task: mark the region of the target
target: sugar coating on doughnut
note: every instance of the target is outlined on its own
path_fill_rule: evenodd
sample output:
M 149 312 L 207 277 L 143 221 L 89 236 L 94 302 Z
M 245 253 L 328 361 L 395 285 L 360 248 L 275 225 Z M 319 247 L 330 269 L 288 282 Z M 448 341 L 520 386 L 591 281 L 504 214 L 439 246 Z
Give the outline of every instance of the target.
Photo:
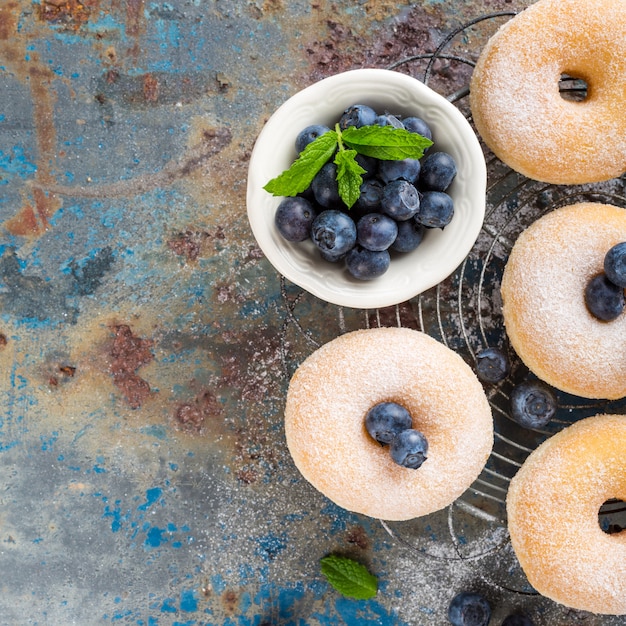
M 613 534 L 604 533 L 599 525 L 598 514 L 602 504 L 612 498 L 626 500 L 626 417 L 622 415 L 600 415 L 581 420 L 547 440 L 530 455 L 512 481 L 507 496 L 508 526 L 514 551 L 530 583 L 539 593 L 571 608 L 603 614 L 626 615 L 626 530 Z
M 537 376 L 560 390 L 587 398 L 614 399 L 626 396 L 626 312 L 612 322 L 602 322 L 589 313 L 583 298 L 588 280 L 603 270 L 604 255 L 613 245 L 626 240 L 626 209 L 599 203 L 580 203 L 554 210 L 537 220 L 519 236 L 512 249 L 503 274 L 501 288 L 503 317 L 510 343 L 522 360 Z
M 288 447 L 298 469 L 311 484 L 341 507 L 376 518 L 388 520 L 406 520 L 430 513 L 449 505 L 471 485 L 483 468 L 493 446 L 493 428 L 491 410 L 481 384 L 469 366 L 454 352 L 426 334 L 406 328 L 379 328 L 349 332 L 320 347 L 300 365 L 290 382 L 285 409 L 285 428 Z M 428 458 L 418 470 L 401 467 L 391 460 L 388 448 L 382 446 L 369 435 L 365 427 L 365 415 L 372 406 L 382 401 L 394 401 L 406 407 L 412 415 L 414 427 L 425 435 L 429 443 Z
M 530 178 L 555 184 L 577 184 L 607 180 L 621 175 L 626 169 L 626 118 L 624 111 L 626 100 L 626 3 L 622 0 L 539 0 L 505 24 L 493 35 L 481 53 L 470 82 L 470 106 L 477 130 L 494 154 L 512 168 Z M 561 97 L 558 84 L 562 73 L 585 80 L 588 85 L 588 96 L 583 102 L 568 101 Z

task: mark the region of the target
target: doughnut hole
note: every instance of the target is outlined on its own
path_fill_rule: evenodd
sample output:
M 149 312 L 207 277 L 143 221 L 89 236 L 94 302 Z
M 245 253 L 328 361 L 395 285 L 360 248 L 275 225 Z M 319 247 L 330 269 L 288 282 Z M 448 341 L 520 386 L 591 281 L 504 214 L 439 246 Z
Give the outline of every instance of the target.
M 612 498 L 605 501 L 600 508 L 598 514 L 598 520 L 601 530 L 608 535 L 616 534 L 626 530 L 626 502 L 619 498 Z
M 584 78 L 578 77 L 573 73 L 563 72 L 560 77 L 558 85 L 561 98 L 567 101 L 576 102 L 582 102 L 587 99 L 589 91 L 589 84 Z

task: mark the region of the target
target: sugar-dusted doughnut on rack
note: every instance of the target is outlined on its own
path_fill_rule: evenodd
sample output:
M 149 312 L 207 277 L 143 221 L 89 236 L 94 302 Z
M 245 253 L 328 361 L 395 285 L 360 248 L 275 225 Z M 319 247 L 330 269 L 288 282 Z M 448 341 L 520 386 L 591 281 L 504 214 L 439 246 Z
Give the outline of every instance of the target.
M 494 154 L 512 168 L 530 178 L 555 184 L 575 184 L 607 180 L 621 175 L 626 169 L 626 5 L 623 0 L 539 0 L 501 27 L 487 43 L 478 60 L 470 83 L 470 106 L 477 130 Z M 587 97 L 581 102 L 564 99 L 559 93 L 559 81 L 564 74 L 587 82 Z
M 288 446 L 296 465 L 306 479 L 335 503 L 349 510 L 385 520 L 404 520 L 427 514 L 449 505 L 468 488 L 482 470 L 493 446 L 493 428 L 491 411 L 482 386 L 469 366 L 454 352 L 426 334 L 406 328 L 378 328 L 352 332 L 342 335 L 319 348 L 299 366 L 290 383 L 285 407 L 285 427 Z M 428 442 L 428 459 L 417 469 L 409 469 L 393 463 L 388 450 L 370 436 L 365 428 L 365 416 L 375 404 L 390 400 L 404 406 L 412 416 L 413 427 L 425 435 Z
M 569 607 L 594 613 L 619 615 L 626 614 L 626 530 L 613 534 L 603 533 L 597 517 L 603 503 L 613 498 L 626 500 L 626 417 L 622 415 L 598 415 L 575 423 L 547 440 L 530 455 L 511 482 L 507 498 L 508 525 L 513 548 L 530 583 L 539 593 Z
M 514 245 L 504 270 L 501 287 L 504 322 L 510 343 L 522 360 L 538 377 L 560 390 L 587 398 L 614 399 L 626 396 L 626 312 L 611 322 L 600 321 L 589 312 L 585 303 L 585 288 L 590 279 L 602 271 L 604 256 L 613 245 L 626 240 L 626 209 L 599 203 L 580 203 L 554 210 L 537 220 L 520 235 Z

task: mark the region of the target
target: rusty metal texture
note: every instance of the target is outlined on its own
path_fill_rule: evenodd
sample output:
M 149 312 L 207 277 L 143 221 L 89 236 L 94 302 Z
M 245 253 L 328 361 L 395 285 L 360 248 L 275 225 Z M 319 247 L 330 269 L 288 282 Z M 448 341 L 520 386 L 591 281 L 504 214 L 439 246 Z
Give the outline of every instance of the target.
M 288 381 L 298 363 L 320 344 L 351 328 L 388 324 L 422 328 L 471 360 L 481 344 L 503 342 L 496 289 L 508 242 L 531 218 L 572 198 L 604 198 L 626 207 L 623 180 L 572 190 L 559 190 L 522 180 L 491 157 L 487 225 L 469 259 L 449 280 L 410 302 L 381 311 L 358 311 L 327 305 L 282 280 L 261 254 L 246 221 L 245 193 L 248 158 L 256 137 L 270 114 L 296 90 L 333 73 L 359 67 L 391 67 L 423 79 L 469 114 L 464 90 L 480 50 L 497 27 L 531 0 L 375 1 L 276 0 L 3 0 L 0 8 L 0 320 L 0 565 L 3 573 L 0 624 L 109 624 L 211 626 L 378 624 L 447 624 L 447 606 L 455 592 L 470 589 L 486 593 L 498 624 L 512 611 L 526 612 L 537 625 L 618 625 L 621 619 L 571 612 L 536 594 L 525 581 L 511 553 L 501 512 L 509 474 L 533 445 L 503 428 L 500 434 L 504 467 L 494 458 L 480 484 L 448 510 L 408 524 L 387 524 L 341 510 L 308 485 L 294 467 L 283 440 L 282 412 Z M 365 564 L 379 578 L 380 590 L 372 601 L 343 598 L 322 578 L 318 559 L 330 553 L 346 554 Z M 490 396 L 497 419 L 505 389 Z M 569 412 L 593 410 L 569 399 Z M 458 28 L 487 13 L 503 14 Z

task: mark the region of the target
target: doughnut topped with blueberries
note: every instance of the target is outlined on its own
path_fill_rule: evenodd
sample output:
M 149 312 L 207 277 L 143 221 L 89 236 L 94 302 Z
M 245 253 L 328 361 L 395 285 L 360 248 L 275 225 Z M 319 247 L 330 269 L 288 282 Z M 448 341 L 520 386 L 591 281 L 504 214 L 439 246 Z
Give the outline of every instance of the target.
M 493 445 L 493 426 L 491 410 L 482 385 L 473 371 L 459 355 L 426 334 L 411 329 L 394 327 L 353 331 L 340 336 L 317 349 L 298 368 L 290 381 L 285 408 L 285 431 L 288 447 L 296 466 L 307 481 L 338 505 L 348 510 L 387 520 L 405 520 L 428 514 L 449 505 L 467 489 L 483 469 Z
M 504 270 L 501 287 L 505 327 L 512 346 L 522 360 L 537 377 L 561 391 L 588 398 L 617 399 L 626 396 L 626 312 L 624 308 L 624 286 L 626 282 L 626 209 L 599 203 L 579 203 L 554 210 L 537 220 L 520 235 L 514 245 Z

